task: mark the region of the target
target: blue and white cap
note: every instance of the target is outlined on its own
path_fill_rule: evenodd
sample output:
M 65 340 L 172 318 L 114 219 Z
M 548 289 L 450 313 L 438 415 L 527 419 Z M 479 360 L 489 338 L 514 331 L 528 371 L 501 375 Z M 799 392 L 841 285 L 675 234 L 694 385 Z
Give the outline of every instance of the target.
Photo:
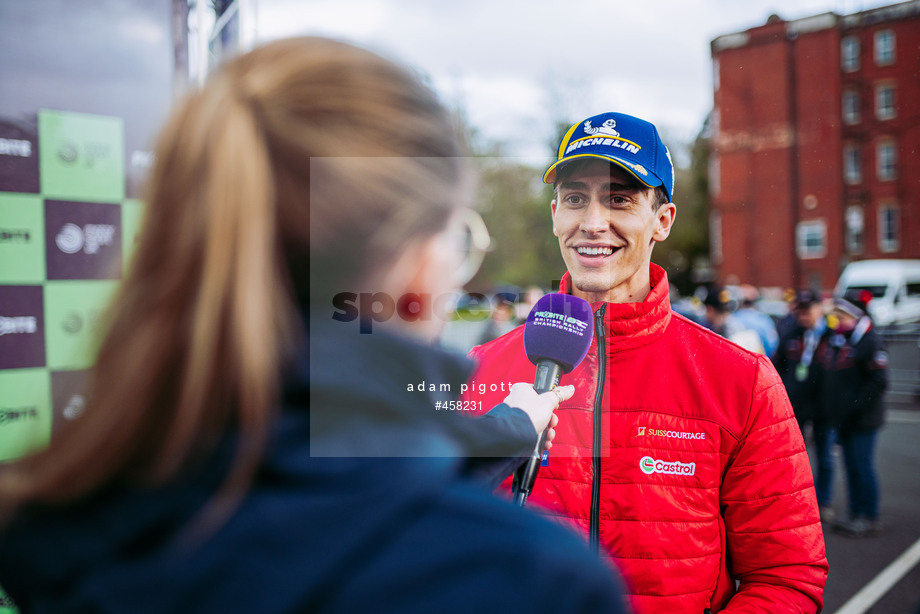
M 557 153 L 557 161 L 548 168 L 543 177 L 544 183 L 555 183 L 557 169 L 562 165 L 579 158 L 599 158 L 620 166 L 647 187 L 663 186 L 670 200 L 673 196 L 674 170 L 669 151 L 662 141 L 655 126 L 647 121 L 626 114 L 609 112 L 593 116 L 570 127 L 561 140 Z

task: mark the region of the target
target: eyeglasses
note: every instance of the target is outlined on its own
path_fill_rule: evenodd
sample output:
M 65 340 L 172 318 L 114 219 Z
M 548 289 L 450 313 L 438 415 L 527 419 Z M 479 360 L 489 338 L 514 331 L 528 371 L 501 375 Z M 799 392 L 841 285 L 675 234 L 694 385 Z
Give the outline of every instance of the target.
M 480 268 L 486 253 L 490 250 L 491 238 L 485 223 L 481 216 L 475 210 L 468 208 L 463 208 L 454 215 L 449 228 L 449 234 L 455 246 L 460 257 L 460 264 L 456 273 L 456 283 L 461 286 L 470 281 L 476 274 Z

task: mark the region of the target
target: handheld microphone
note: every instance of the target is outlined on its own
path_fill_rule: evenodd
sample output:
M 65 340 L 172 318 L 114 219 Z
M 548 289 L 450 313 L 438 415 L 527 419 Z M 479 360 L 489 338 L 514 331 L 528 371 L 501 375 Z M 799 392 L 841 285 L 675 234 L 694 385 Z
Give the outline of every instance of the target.
M 539 299 L 528 315 L 523 334 L 525 349 L 529 360 L 536 365 L 534 388 L 539 393 L 544 393 L 556 387 L 562 374 L 572 371 L 587 355 L 594 333 L 594 320 L 591 305 L 583 299 L 568 294 L 550 293 Z M 544 430 L 529 460 L 516 471 L 513 482 L 513 500 L 516 505 L 523 506 L 533 487 L 539 467 L 545 442 Z

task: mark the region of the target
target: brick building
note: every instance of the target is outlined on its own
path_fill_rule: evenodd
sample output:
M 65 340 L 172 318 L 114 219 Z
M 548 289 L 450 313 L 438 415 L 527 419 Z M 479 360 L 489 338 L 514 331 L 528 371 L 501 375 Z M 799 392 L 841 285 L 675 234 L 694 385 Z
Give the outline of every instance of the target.
M 808 285 L 825 291 L 832 288 L 843 266 L 853 260 L 872 258 L 920 258 L 920 0 L 913 0 L 850 15 L 826 13 L 788 22 L 773 15 L 764 25 L 715 38 L 711 44 L 714 72 L 714 102 L 710 167 L 710 230 L 713 263 L 719 282 L 787 287 Z

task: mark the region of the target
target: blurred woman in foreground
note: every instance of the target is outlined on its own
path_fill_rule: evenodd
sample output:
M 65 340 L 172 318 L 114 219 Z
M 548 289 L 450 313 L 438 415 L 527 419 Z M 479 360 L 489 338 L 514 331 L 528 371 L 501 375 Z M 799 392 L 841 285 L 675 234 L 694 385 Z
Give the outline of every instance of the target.
M 465 168 L 449 117 L 430 92 L 406 71 L 367 51 L 325 39 L 305 38 L 274 42 L 232 61 L 176 111 L 159 140 L 138 250 L 112 307 L 89 387 L 88 411 L 46 450 L 0 471 L 0 583 L 24 612 L 347 612 L 620 611 L 615 579 L 568 533 L 494 498 L 465 477 L 490 465 L 489 456 L 520 456 L 530 451 L 565 391 L 537 395 L 529 385 L 516 385 L 506 401 L 481 420 L 462 420 L 435 405 L 454 398 L 471 370 L 464 360 L 431 348 L 441 320 L 423 307 L 462 283 L 466 239 Z M 332 318 L 343 292 L 371 310 L 357 323 Z M 387 318 L 387 297 L 410 297 Z

